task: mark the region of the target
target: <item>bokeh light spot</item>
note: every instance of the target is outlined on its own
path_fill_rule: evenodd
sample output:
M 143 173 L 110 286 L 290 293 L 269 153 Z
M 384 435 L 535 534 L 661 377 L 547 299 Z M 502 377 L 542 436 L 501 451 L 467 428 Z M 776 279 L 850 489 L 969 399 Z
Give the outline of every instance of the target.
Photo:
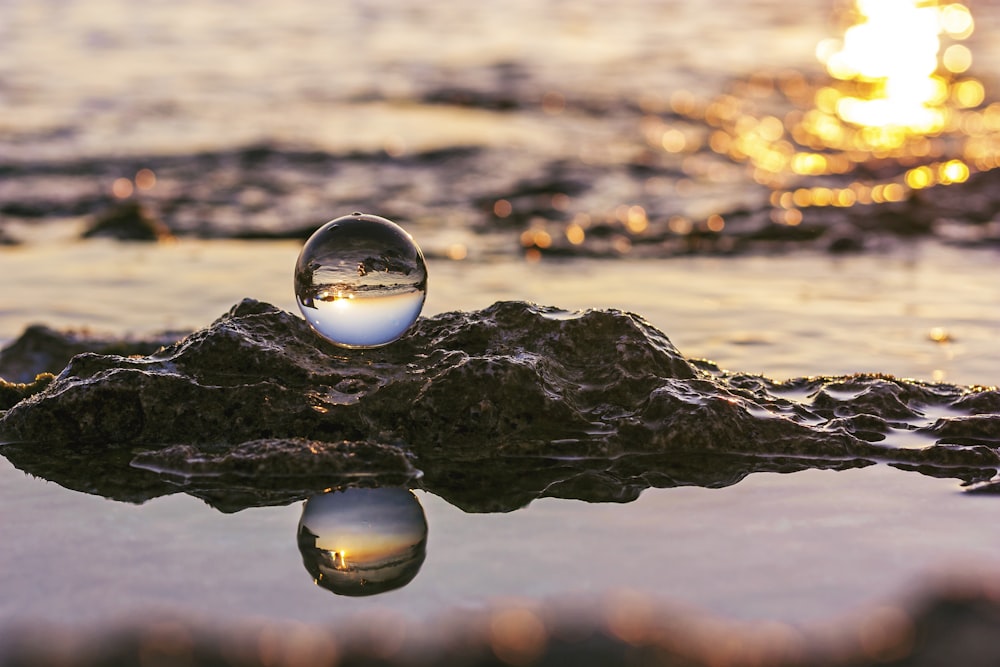
M 122 199 L 130 197 L 134 191 L 134 187 L 132 182 L 130 179 L 122 177 L 114 180 L 111 187 L 112 194 L 117 198 Z
M 144 168 L 139 170 L 138 170 L 135 176 L 135 184 L 138 189 L 143 190 L 149 190 L 155 187 L 157 180 L 155 173 L 150 169 Z

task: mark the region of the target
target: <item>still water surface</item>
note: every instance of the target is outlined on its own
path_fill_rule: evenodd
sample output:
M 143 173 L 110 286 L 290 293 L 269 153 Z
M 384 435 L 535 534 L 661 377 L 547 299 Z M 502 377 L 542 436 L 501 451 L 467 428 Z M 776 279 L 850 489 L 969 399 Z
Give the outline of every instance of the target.
M 997 566 L 1000 537 L 982 527 L 993 524 L 995 498 L 962 496 L 954 483 L 881 467 L 840 472 L 810 471 L 789 475 L 757 474 L 725 490 L 686 488 L 647 491 L 635 502 L 623 505 L 544 499 L 511 514 L 468 515 L 430 494 L 416 491 L 429 527 L 426 561 L 410 585 L 367 598 L 341 597 L 313 584 L 296 546 L 296 528 L 303 507 L 256 508 L 226 516 L 183 494 L 157 499 L 139 507 L 72 493 L 26 477 L 2 461 L 5 542 L 0 556 L 4 594 L 0 609 L 3 622 L 46 621 L 74 627 L 93 628 L 161 613 L 176 613 L 225 625 L 263 619 L 324 623 L 375 610 L 386 610 L 412 621 L 436 619 L 457 609 L 473 609 L 510 600 L 558 600 L 582 595 L 595 601 L 610 591 L 637 590 L 666 602 L 734 619 L 773 619 L 796 623 L 828 621 L 899 596 L 944 566 Z

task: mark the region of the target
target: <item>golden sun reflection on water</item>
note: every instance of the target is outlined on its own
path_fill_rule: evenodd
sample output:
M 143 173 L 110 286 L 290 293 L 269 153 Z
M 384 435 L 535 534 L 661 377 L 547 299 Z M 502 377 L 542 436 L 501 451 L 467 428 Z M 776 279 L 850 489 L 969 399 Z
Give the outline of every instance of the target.
M 963 4 L 939 5 L 936 1 L 918 0 L 857 0 L 852 14 L 856 22 L 847 29 L 842 40 L 826 40 L 817 47 L 817 54 L 833 78 L 858 83 L 858 94 L 837 93 L 835 107 L 836 115 L 844 121 L 866 127 L 891 128 L 917 134 L 937 133 L 944 129 L 947 118 L 945 103 L 949 96 L 948 75 L 968 69 L 971 64 L 971 52 L 953 49 L 940 65 L 941 35 L 958 40 L 970 35 L 974 26 L 971 14 Z M 883 137 L 890 144 L 896 142 L 899 132 L 888 132 Z
M 730 85 L 724 93 L 707 98 L 685 89 L 648 93 L 637 101 L 642 114 L 637 129 L 645 145 L 635 161 L 637 167 L 676 169 L 677 177 L 652 175 L 630 200 L 602 202 L 600 209 L 585 209 L 566 194 L 554 194 L 550 203 L 541 197 L 501 198 L 491 203 L 495 220 L 524 220 L 519 242 L 528 261 L 567 251 L 586 242 L 605 254 L 630 255 L 635 249 L 707 247 L 723 252 L 733 247 L 736 235 L 756 233 L 760 219 L 788 228 L 808 223 L 811 229 L 838 221 L 837 215 L 809 215 L 808 210 L 905 203 L 924 189 L 963 183 L 1000 165 L 1000 102 L 989 102 L 984 84 L 972 74 L 973 52 L 962 43 L 976 29 L 973 14 L 963 3 L 933 0 L 839 0 L 840 37 L 821 40 L 815 51 L 823 71 L 814 66 L 755 73 Z M 765 202 L 738 192 L 728 199 L 719 195 L 727 184 L 746 186 L 748 177 L 765 190 Z M 807 238 L 811 231 L 804 228 L 787 238 Z
M 774 74 L 758 73 L 726 94 L 704 102 L 683 90 L 672 95 L 669 109 L 679 117 L 702 122 L 710 128 L 705 142 L 711 151 L 750 166 L 753 180 L 769 188 L 774 222 L 793 226 L 802 221 L 801 208 L 850 206 L 904 201 L 916 190 L 965 182 L 972 174 L 1000 167 L 1000 102 L 983 106 L 987 95 L 982 82 L 965 74 L 972 64 L 972 52 L 957 42 L 970 36 L 975 26 L 970 9 L 959 3 L 942 4 L 934 0 L 858 0 L 844 16 L 851 24 L 840 39 L 823 40 L 816 51 L 830 78 L 817 80 L 792 70 Z M 669 152 L 696 152 L 700 147 L 697 142 L 677 136 L 680 130 L 667 122 L 647 128 L 647 140 Z

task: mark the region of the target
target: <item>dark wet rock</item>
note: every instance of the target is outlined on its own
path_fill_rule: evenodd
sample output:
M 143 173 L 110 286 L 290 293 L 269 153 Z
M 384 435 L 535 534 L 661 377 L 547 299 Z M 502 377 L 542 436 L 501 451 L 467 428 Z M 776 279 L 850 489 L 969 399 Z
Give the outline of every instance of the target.
M 85 238 L 103 237 L 129 241 L 157 241 L 172 238 L 172 233 L 168 226 L 151 212 L 148 207 L 137 201 L 126 201 L 99 215 L 82 235 Z
M 45 387 L 54 379 L 54 375 L 50 373 L 39 373 L 32 382 L 11 382 L 0 377 L 0 411 L 5 410 L 11 407 L 22 400 L 40 391 Z
M 995 413 L 1000 412 L 1000 392 L 995 391 L 991 391 L 986 387 L 979 387 L 980 391 L 973 391 L 959 398 L 950 405 L 960 413 L 972 414 L 983 413 Z
M 415 476 L 416 470 L 411 466 L 408 453 L 398 448 L 364 442 L 343 442 L 334 443 L 292 438 L 255 440 L 217 448 L 197 448 L 192 445 L 177 445 L 141 453 L 132 460 L 134 467 L 152 470 L 165 470 L 180 476 L 227 474 L 252 479 L 259 476 L 296 477 L 320 467 L 336 475 L 362 474 L 370 469 L 400 475 L 404 480 Z M 301 463 L 302 458 L 309 458 L 308 467 Z
M 154 471 L 134 467 L 130 464 L 138 452 L 132 448 L 109 448 L 105 445 L 89 445 L 81 443 L 71 447 L 41 448 L 34 443 L 27 445 L 8 443 L 0 446 L 0 452 L 17 467 L 34 476 L 54 482 L 67 489 L 128 503 L 139 504 L 158 497 L 175 493 L 182 490 L 176 480 Z M 272 503 L 267 502 L 268 494 L 263 490 L 258 493 L 252 506 L 264 506 Z M 239 489 L 233 489 L 233 493 L 239 493 Z
M 547 497 L 596 502 L 628 503 L 637 499 L 645 489 L 690 486 L 722 488 L 738 483 L 750 474 L 762 472 L 789 473 L 812 469 L 843 470 L 874 465 L 873 461 L 864 459 L 808 458 L 795 456 L 686 452 L 624 454 L 613 457 L 590 456 L 572 457 L 504 457 L 475 462 L 434 458 L 419 462 L 424 475 L 417 485 L 467 512 L 506 512 L 526 505 L 538 498 Z
M 825 383 L 813 396 L 812 405 L 817 414 L 829 419 L 835 416 L 855 415 L 859 413 L 867 415 L 876 415 L 883 419 L 900 421 L 916 419 L 920 416 L 920 407 L 948 402 L 948 398 L 939 394 L 935 387 L 898 379 L 888 376 L 860 375 Z
M 172 481 L 190 495 L 201 498 L 221 511 L 236 512 L 249 506 L 284 505 L 305 498 L 327 488 L 394 486 L 412 485 L 420 473 L 412 465 L 410 454 L 399 448 L 367 442 L 329 442 L 293 438 L 258 440 L 214 448 L 177 445 L 161 449 L 140 451 L 129 463 L 134 468 L 159 473 L 164 481 Z
M 981 443 L 989 443 L 1000 445 L 1000 420 L 996 419 L 996 414 L 979 414 L 965 415 L 939 420 L 931 427 L 926 430 L 936 436 L 943 442 L 958 444 Z
M 75 355 L 85 352 L 90 352 L 122 356 L 149 355 L 165 345 L 171 344 L 184 335 L 178 332 L 166 332 L 145 340 L 114 339 L 99 337 L 85 332 L 59 331 L 44 325 L 31 325 L 15 340 L 0 350 L 0 378 L 17 383 L 30 383 L 39 373 L 59 373 Z
M 77 444 L 52 450 L 33 443 L 10 443 L 0 447 L 4 456 L 19 468 L 72 490 L 130 503 L 142 503 L 160 496 L 181 492 L 201 499 L 222 512 L 235 512 L 251 507 L 288 505 L 330 488 L 414 485 L 420 473 L 412 466 L 412 456 L 398 448 L 364 442 L 325 442 L 294 438 L 285 440 L 267 439 L 207 448 L 188 445 L 175 445 L 153 450 L 140 447 L 109 448 L 106 444 Z
M 114 484 L 126 486 L 133 471 L 143 471 L 137 487 L 118 489 L 127 498 L 142 497 L 152 469 L 158 482 L 204 497 L 210 489 L 214 504 L 232 508 L 355 482 L 358 475 L 384 475 L 426 488 L 471 511 L 509 511 L 543 495 L 624 502 L 650 486 L 726 486 L 755 471 L 853 467 L 880 461 L 953 476 L 975 485 L 990 480 L 1000 464 L 996 389 L 921 383 L 881 375 L 805 378 L 778 383 L 759 376 L 723 372 L 708 362 L 685 359 L 663 334 L 637 316 L 613 310 L 573 312 L 515 302 L 501 302 L 481 311 L 447 313 L 424 319 L 395 344 L 371 350 L 344 350 L 321 340 L 301 318 L 249 298 L 207 327 L 145 357 L 90 353 L 77 354 L 52 383 L 8 409 L 0 422 L 1 451 L 18 467 L 79 489 L 73 468 L 51 462 L 83 447 L 91 458 L 103 451 L 119 462 Z M 928 441 L 920 450 L 896 447 L 895 440 L 916 433 Z M 92 476 L 83 486 L 98 487 L 102 483 Z M 227 484 L 241 500 L 226 499 Z
M 437 448 L 469 449 L 460 439 L 480 436 L 509 447 L 526 440 L 550 440 L 552 434 L 581 437 L 603 429 L 602 419 L 642 409 L 644 402 L 658 416 L 667 397 L 647 399 L 663 378 L 692 378 L 695 372 L 662 335 L 639 318 L 609 311 L 565 317 L 561 311 L 505 302 L 476 313 L 451 313 L 421 321 L 411 334 L 390 347 L 358 352 L 343 350 L 321 341 L 301 319 L 259 302 L 245 301 L 210 326 L 148 357 L 135 360 L 114 355 L 78 354 L 56 381 L 65 384 L 57 399 L 17 405 L 5 416 L 4 427 L 19 440 L 196 443 L 233 442 L 256 437 L 297 437 L 418 442 Z M 77 415 L 56 425 L 43 414 L 53 409 Z

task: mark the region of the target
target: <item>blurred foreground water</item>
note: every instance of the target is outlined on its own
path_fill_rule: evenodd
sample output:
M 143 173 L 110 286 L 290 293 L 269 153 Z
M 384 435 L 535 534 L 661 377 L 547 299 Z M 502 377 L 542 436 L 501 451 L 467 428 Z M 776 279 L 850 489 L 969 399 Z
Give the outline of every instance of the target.
M 247 295 L 293 311 L 292 270 L 302 239 L 321 222 L 357 209 L 393 218 L 413 234 L 429 258 L 428 314 L 482 308 L 499 299 L 523 299 L 570 309 L 613 307 L 643 315 L 689 357 L 712 359 L 722 367 L 776 378 L 877 371 L 932 382 L 996 385 L 999 372 L 1000 283 L 996 249 L 998 202 L 988 161 L 953 185 L 921 188 L 919 160 L 877 157 L 848 174 L 795 174 L 792 190 L 754 180 L 753 165 L 711 147 L 712 126 L 684 112 L 686 101 L 733 95 L 786 112 L 794 108 L 781 83 L 824 81 L 815 46 L 839 32 L 832 3 L 723 2 L 709 11 L 695 3 L 659 2 L 451 4 L 366 1 L 331 5 L 0 1 L 0 240 L 0 339 L 7 344 L 32 323 L 135 338 L 202 327 Z M 220 623 L 292 620 L 323 624 L 366 613 L 421 619 L 509 600 L 564 599 L 626 589 L 728 618 L 819 624 L 897 597 L 934 570 L 970 567 L 995 571 L 1000 541 L 988 530 L 996 499 L 958 493 L 959 483 L 878 467 L 753 476 L 726 489 L 651 489 L 633 503 L 618 505 L 543 499 L 511 514 L 471 515 L 418 490 L 429 528 L 426 560 L 412 584 L 365 600 L 337 597 L 313 584 L 295 544 L 301 504 L 224 514 L 180 493 L 134 506 L 63 489 L 20 472 L 0 460 L 0 627 L 37 623 L 93 629 L 164 613 Z M 966 41 L 985 92 L 981 121 L 1000 87 L 1000 13 L 991 2 L 969 3 L 977 27 Z M 141 243 L 80 237 L 119 214 L 169 241 Z M 881 185 L 880 200 L 839 207 L 796 196 L 834 197 L 857 178 Z M 951 178 L 943 153 L 928 178 Z

